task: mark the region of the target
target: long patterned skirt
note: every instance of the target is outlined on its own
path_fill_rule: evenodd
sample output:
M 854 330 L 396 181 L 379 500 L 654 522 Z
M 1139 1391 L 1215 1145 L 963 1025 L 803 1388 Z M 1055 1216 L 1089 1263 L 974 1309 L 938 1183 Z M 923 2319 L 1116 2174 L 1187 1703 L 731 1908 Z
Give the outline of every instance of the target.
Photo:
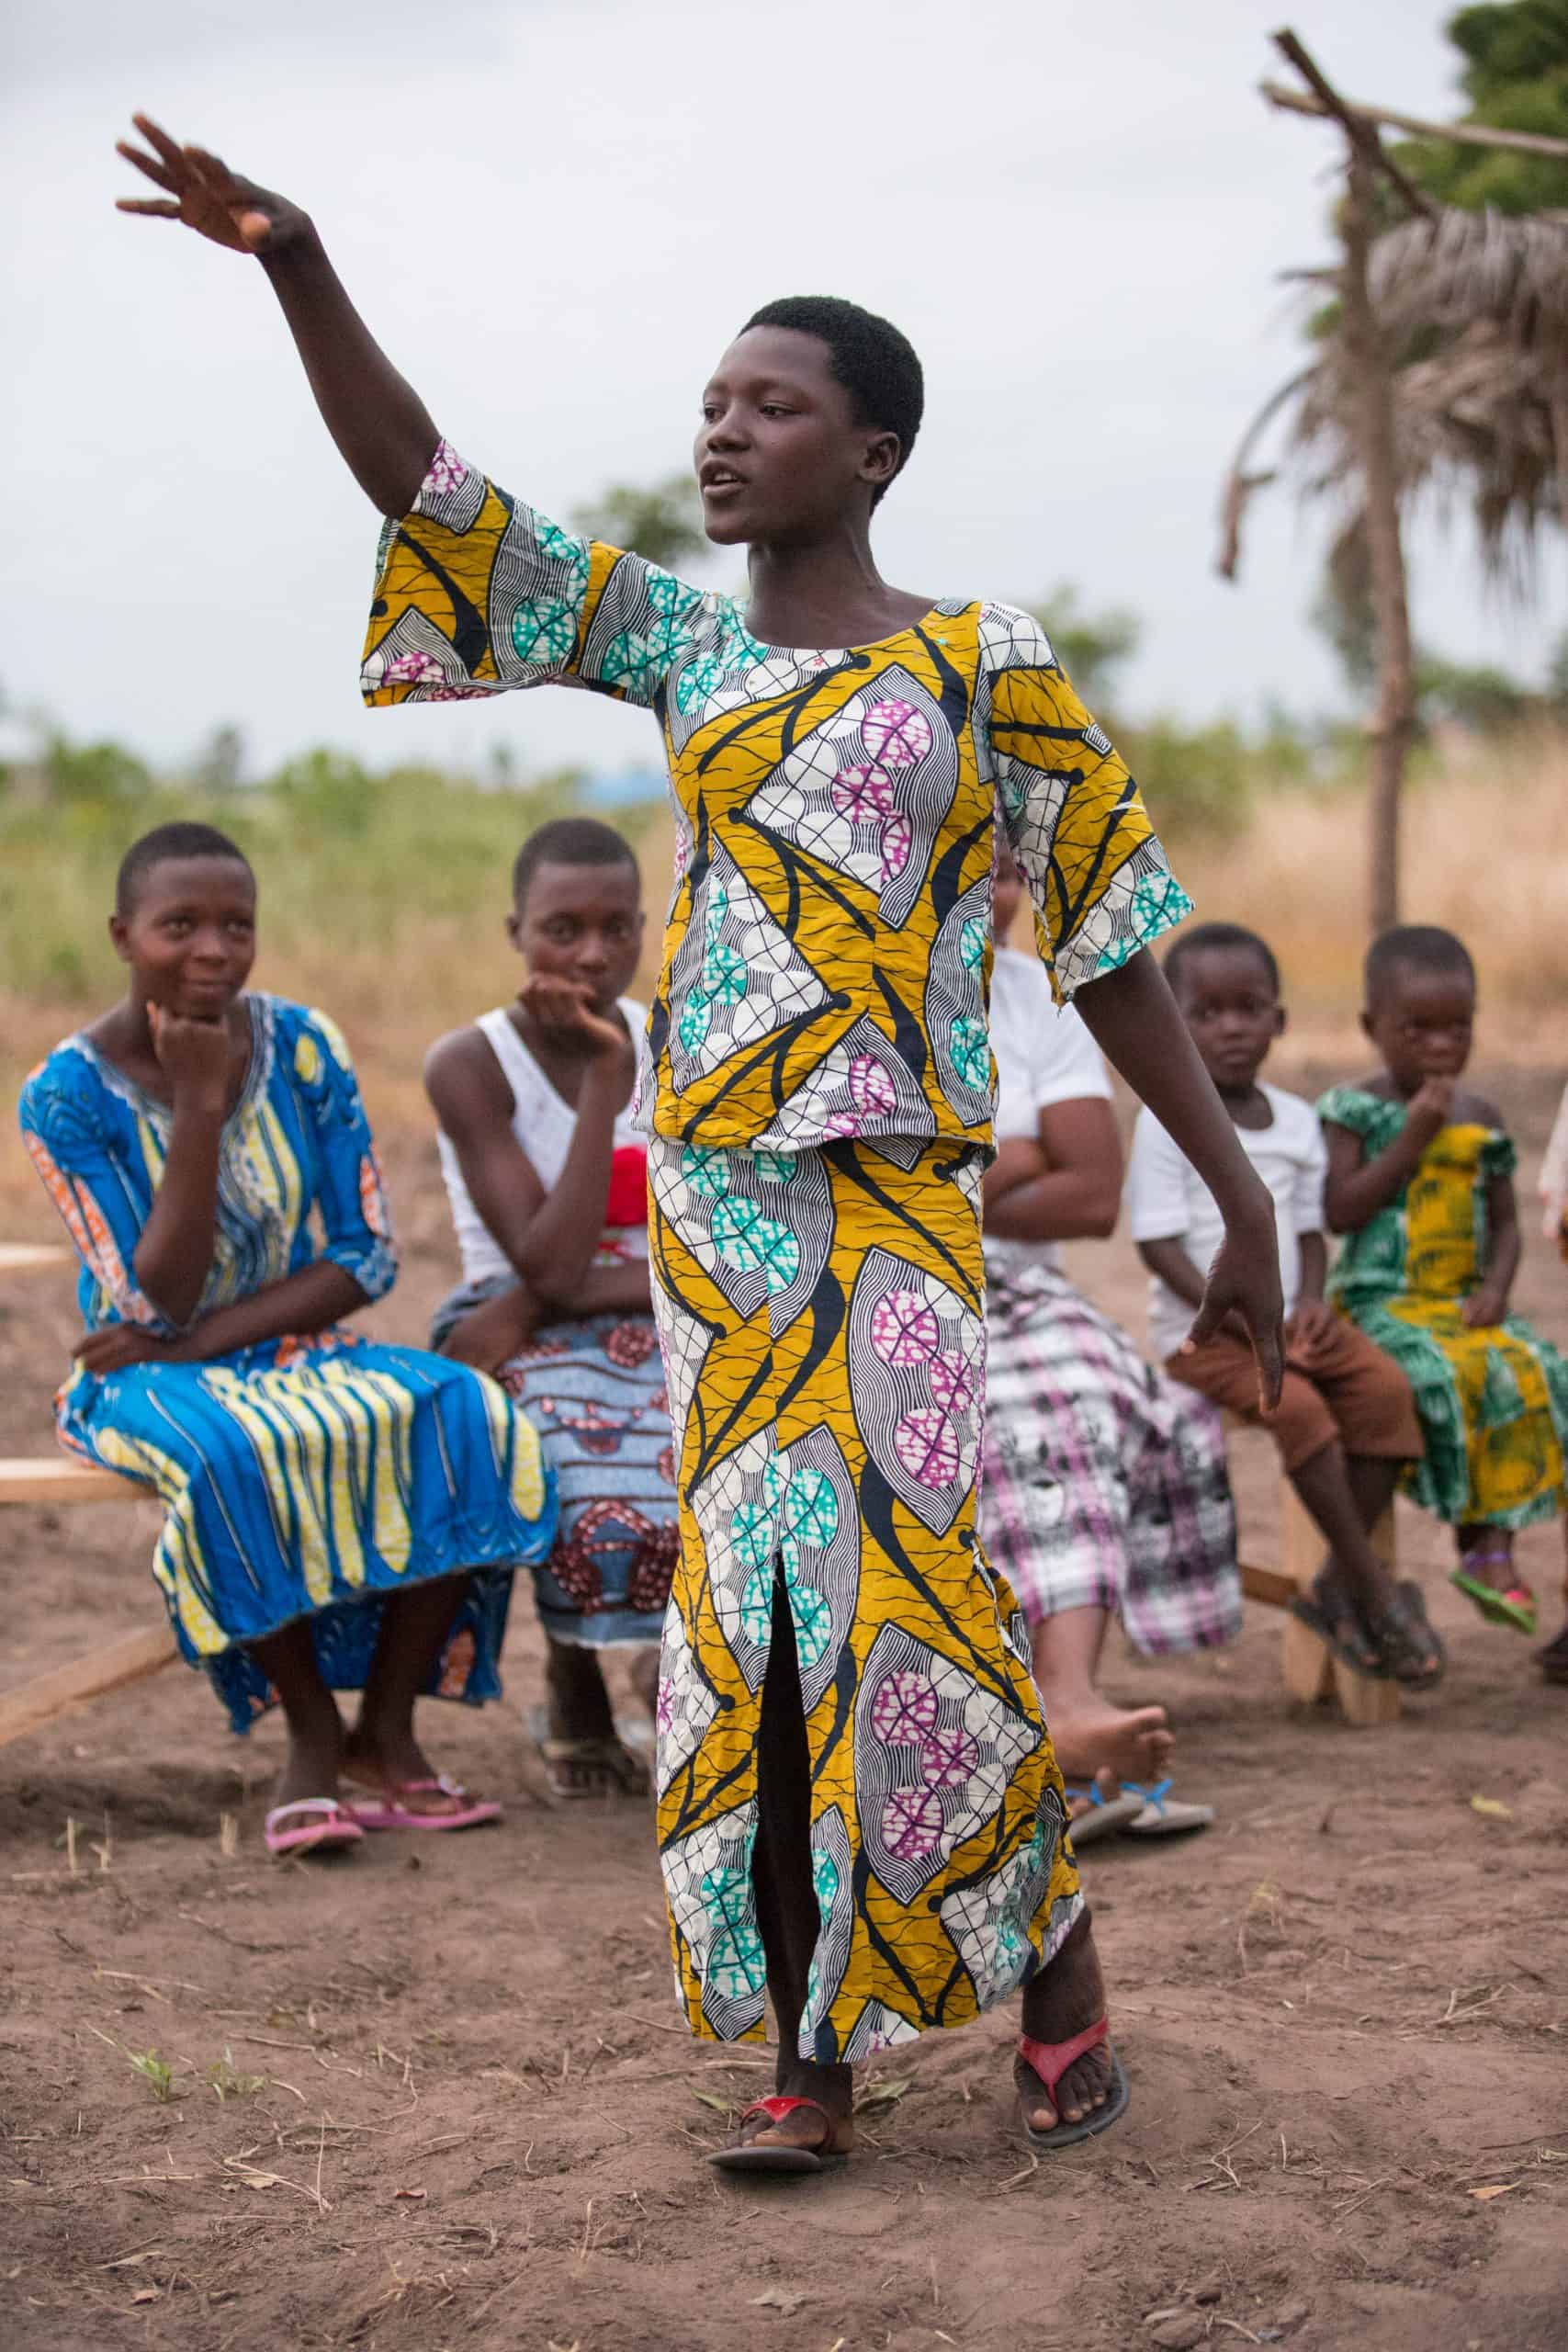
M 993 1274 L 988 1296 L 989 1399 L 985 1436 L 983 1536 L 1033 1625 L 1063 1611 L 1089 1607 L 1118 1612 L 1130 1643 L 1145 1655 L 1189 1651 L 1235 1640 L 1243 1621 L 1235 1519 L 1220 1415 L 1206 1400 L 1147 1363 L 1130 1336 L 1052 1267 L 1033 1264 Z
M 474 1570 L 428 1688 L 433 1694 L 479 1703 L 501 1696 L 498 1670 L 513 1571 L 544 1556 L 556 1528 L 553 1489 L 534 1431 L 494 1381 L 425 1351 L 365 1340 L 347 1329 L 272 1341 L 200 1364 L 141 1364 L 97 1378 L 80 1369 L 56 1399 L 60 1438 L 76 1455 L 154 1485 L 168 1514 L 152 1564 L 184 1657 L 206 1669 L 239 1733 L 276 1699 L 249 1646 L 300 1619 L 310 1620 L 317 1663 L 330 1689 L 363 1690 L 376 1645 L 385 1598 L 419 1582 Z
M 559 1511 L 555 1544 L 534 1575 L 540 1621 L 551 1640 L 573 1646 L 601 1647 L 660 1640 L 678 1545 L 673 1448 L 655 1326 L 647 1314 L 606 1314 L 544 1325 L 496 1375 L 533 1426 L 554 1479 Z M 476 1283 L 446 1299 L 432 1322 L 432 1344 L 438 1347 L 460 1317 L 511 1286 L 509 1278 Z
M 693 2031 L 711 2039 L 761 2038 L 765 1972 L 750 1865 L 757 1822 L 757 1742 L 775 1578 L 782 1577 L 791 1610 L 811 1772 L 811 1840 L 819 1925 L 798 2048 L 820 2063 L 851 2062 L 933 2027 L 959 2025 L 1016 1989 L 1058 1950 L 1081 1905 L 1058 1772 L 1030 1672 L 1028 1634 L 1010 1591 L 990 1571 L 975 1532 L 986 1356 L 977 1151 L 950 1145 L 838 1143 L 795 1153 L 701 1148 L 656 1138 L 649 1159 L 654 1292 L 678 1453 L 682 1552 L 666 1625 L 659 1706 L 659 1830 L 678 1984 Z

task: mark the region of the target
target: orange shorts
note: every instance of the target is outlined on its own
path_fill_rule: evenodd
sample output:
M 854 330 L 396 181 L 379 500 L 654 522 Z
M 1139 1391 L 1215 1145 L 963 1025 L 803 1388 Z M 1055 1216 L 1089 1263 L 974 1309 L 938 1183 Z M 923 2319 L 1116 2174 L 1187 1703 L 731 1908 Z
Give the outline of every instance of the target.
M 1329 1444 L 1338 1441 L 1348 1454 L 1412 1461 L 1422 1456 L 1423 1442 L 1408 1382 L 1397 1364 L 1355 1326 L 1341 1318 L 1311 1368 L 1287 1361 L 1280 1402 L 1274 1416 L 1266 1421 L 1258 1410 L 1257 1365 L 1249 1345 L 1224 1330 L 1189 1353 L 1172 1355 L 1166 1371 L 1248 1423 L 1268 1428 L 1276 1441 L 1286 1472 L 1298 1470 Z

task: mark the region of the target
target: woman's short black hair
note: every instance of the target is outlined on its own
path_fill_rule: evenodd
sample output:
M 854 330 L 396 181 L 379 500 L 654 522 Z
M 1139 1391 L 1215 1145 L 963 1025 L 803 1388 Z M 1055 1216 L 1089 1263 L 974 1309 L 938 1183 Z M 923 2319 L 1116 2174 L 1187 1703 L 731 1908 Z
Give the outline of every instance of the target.
M 1455 933 L 1434 925 L 1397 925 L 1381 933 L 1367 951 L 1364 967 L 1364 986 L 1367 1006 L 1371 1007 L 1386 993 L 1397 971 L 1408 969 L 1428 974 L 1464 978 L 1473 989 L 1476 978 L 1472 957 Z
M 215 827 L 195 820 L 174 820 L 152 829 L 132 843 L 123 856 L 117 876 L 115 910 L 122 919 L 130 915 L 146 876 L 162 863 L 198 859 L 224 859 L 240 865 L 255 879 L 249 860 L 236 842 Z
M 513 868 L 513 909 L 521 915 L 535 874 L 541 865 L 607 866 L 624 863 L 640 875 L 636 851 L 625 835 L 602 820 L 582 817 L 565 817 L 547 821 L 526 838 L 518 852 Z
M 846 300 L 825 296 L 784 298 L 762 306 L 746 323 L 743 333 L 758 327 L 773 327 L 813 335 L 828 345 L 833 375 L 852 397 L 856 424 L 877 427 L 896 434 L 900 445 L 899 471 L 908 461 L 923 418 L 924 392 L 922 364 L 908 338 L 888 321 Z M 880 500 L 888 485 L 883 483 L 874 493 L 873 505 Z

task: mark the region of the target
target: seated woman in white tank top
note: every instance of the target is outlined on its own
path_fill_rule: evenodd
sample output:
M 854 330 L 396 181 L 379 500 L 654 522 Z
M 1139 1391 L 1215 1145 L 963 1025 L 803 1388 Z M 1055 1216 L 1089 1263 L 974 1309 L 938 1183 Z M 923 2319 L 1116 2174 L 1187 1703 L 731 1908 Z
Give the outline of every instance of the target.
M 440 1039 L 426 1059 L 425 1087 L 440 1123 L 439 1148 L 462 1261 L 463 1284 L 437 1310 L 432 1344 L 498 1377 L 525 1410 L 556 1474 L 560 1521 L 553 1552 L 536 1574 L 538 1610 L 547 1639 L 549 1703 L 536 1732 L 552 1788 L 565 1797 L 643 1790 L 647 1772 L 616 1735 L 597 1653 L 610 1644 L 637 1645 L 638 1682 L 650 1695 L 679 1538 L 670 1423 L 649 1288 L 645 1149 L 628 1113 L 645 1010 L 623 994 L 637 966 L 643 928 L 638 866 L 626 838 L 595 820 L 563 819 L 539 829 L 518 853 L 507 932 L 528 970 L 516 1001 Z

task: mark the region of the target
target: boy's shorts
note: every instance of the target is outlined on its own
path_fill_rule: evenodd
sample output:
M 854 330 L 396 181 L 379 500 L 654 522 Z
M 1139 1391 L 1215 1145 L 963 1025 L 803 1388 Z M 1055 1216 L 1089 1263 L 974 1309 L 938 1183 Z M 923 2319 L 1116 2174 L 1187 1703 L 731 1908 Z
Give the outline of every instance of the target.
M 1166 1371 L 1249 1424 L 1266 1427 L 1276 1441 L 1286 1472 L 1295 1472 L 1337 1440 L 1348 1454 L 1403 1460 L 1418 1459 L 1425 1449 L 1409 1385 L 1399 1366 L 1355 1326 L 1340 1317 L 1310 1369 L 1287 1358 L 1280 1403 L 1268 1421 L 1258 1410 L 1257 1364 L 1248 1343 L 1224 1330 L 1188 1353 L 1168 1358 Z

